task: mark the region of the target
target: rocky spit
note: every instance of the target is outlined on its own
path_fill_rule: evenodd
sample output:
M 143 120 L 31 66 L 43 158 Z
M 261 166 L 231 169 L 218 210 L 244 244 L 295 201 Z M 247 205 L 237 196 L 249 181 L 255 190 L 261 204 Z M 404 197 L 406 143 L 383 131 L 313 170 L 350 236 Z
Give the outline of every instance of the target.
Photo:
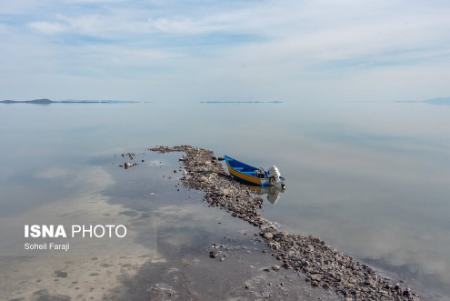
M 370 267 L 337 250 L 332 248 L 319 238 L 289 233 L 280 230 L 275 224 L 261 216 L 260 210 L 263 203 L 263 199 L 252 193 L 251 189 L 246 185 L 234 180 L 225 172 L 224 168 L 212 151 L 187 145 L 173 147 L 161 146 L 151 148 L 148 150 L 161 153 L 174 152 L 181 152 L 185 154 L 179 159 L 184 166 L 185 172 L 181 179 L 182 183 L 188 188 L 199 190 L 205 192 L 204 199 L 210 206 L 218 207 L 228 210 L 234 217 L 238 217 L 259 228 L 261 238 L 265 240 L 272 251 L 272 255 L 281 263 L 271 268 L 276 271 L 281 268 L 294 269 L 305 275 L 305 280 L 313 286 L 333 290 L 346 300 L 419 300 L 418 296 L 402 283 L 394 283 L 389 279 L 378 274 Z M 214 258 L 216 254 L 214 250 L 209 253 Z

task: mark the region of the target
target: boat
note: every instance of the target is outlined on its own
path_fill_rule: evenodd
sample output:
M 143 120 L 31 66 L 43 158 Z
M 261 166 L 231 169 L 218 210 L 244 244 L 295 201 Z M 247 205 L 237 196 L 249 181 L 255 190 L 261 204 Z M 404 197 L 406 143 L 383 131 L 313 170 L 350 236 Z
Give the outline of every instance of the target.
M 285 188 L 284 179 L 281 175 L 277 167 L 273 165 L 267 171 L 262 168 L 258 168 L 244 163 L 237 160 L 229 156 L 224 156 L 223 160 L 224 160 L 227 166 L 228 170 L 231 175 L 239 180 L 255 185 L 262 187 L 277 186 L 284 189 Z

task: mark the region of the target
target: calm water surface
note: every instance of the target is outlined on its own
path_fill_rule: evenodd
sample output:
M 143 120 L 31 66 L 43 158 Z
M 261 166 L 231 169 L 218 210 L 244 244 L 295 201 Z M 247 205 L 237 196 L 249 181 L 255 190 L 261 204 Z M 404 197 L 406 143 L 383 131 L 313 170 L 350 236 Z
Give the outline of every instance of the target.
M 117 161 L 113 156 L 125 151 L 144 152 L 146 147 L 156 145 L 190 144 L 213 149 L 218 155 L 228 154 L 262 167 L 276 164 L 288 180 L 288 189 L 275 204 L 264 206 L 265 215 L 290 231 L 319 236 L 334 246 L 368 263 L 389 275 L 401 277 L 420 289 L 440 296 L 447 301 L 450 296 L 450 107 L 408 103 L 366 103 L 344 102 L 339 103 L 227 104 L 165 104 L 156 102 L 151 104 L 83 105 L 0 105 L 0 192 L 0 221 L 13 220 L 17 216 L 32 212 L 51 203 L 69 199 L 80 191 L 90 189 L 93 181 L 100 177 L 85 171 L 101 167 L 104 173 Z M 20 234 L 23 228 L 1 229 L 1 248 L 7 248 L 11 230 Z M 67 178 L 66 170 L 73 170 L 73 175 Z M 72 184 L 74 177 L 78 179 L 77 185 Z

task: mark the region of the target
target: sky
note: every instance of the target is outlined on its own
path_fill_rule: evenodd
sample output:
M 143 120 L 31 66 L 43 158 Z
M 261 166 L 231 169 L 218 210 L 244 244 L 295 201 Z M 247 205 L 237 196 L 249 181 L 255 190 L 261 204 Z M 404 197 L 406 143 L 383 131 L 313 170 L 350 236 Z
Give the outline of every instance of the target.
M 450 0 L 278 0 L 274 1 L 256 0 L 185 0 L 181 1 L 169 0 L 16 0 L 12 1 L 0 1 L 0 99 L 28 99 L 37 98 L 66 99 L 113 99 L 163 102 L 168 101 L 245 100 L 277 100 L 291 102 L 314 101 L 376 101 L 417 100 L 450 96 Z

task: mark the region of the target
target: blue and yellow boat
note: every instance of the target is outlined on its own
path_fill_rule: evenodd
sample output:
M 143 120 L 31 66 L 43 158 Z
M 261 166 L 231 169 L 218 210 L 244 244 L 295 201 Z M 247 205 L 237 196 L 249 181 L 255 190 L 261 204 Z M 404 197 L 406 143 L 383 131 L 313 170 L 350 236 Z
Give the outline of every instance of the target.
M 240 180 L 259 186 L 263 187 L 272 186 L 279 186 L 283 189 L 285 185 L 283 176 L 282 178 L 277 167 L 273 166 L 267 171 L 262 168 L 257 168 L 239 161 L 228 156 L 224 156 L 223 160 L 224 160 L 227 166 L 229 173 L 234 177 Z

